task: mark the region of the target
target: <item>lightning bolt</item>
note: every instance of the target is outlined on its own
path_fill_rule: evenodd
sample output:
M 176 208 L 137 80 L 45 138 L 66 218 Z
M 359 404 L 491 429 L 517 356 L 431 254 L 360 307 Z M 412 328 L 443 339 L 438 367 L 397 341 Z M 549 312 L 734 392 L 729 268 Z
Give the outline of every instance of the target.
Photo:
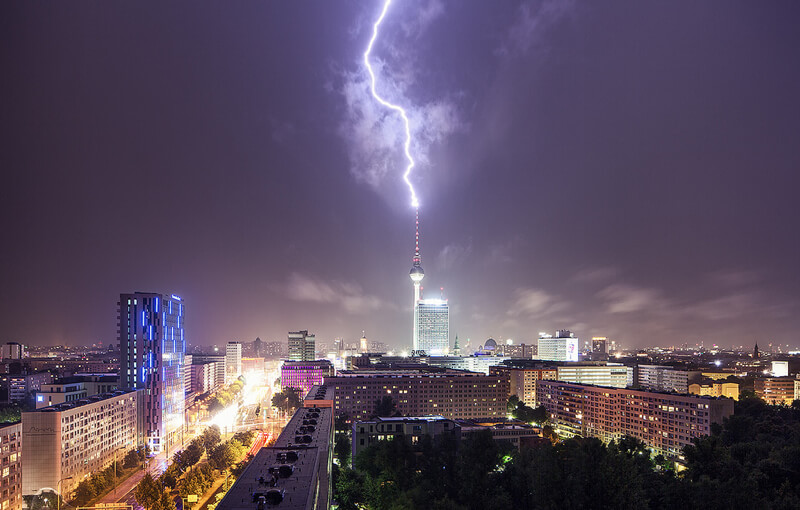
M 415 162 L 410 151 L 411 139 L 410 122 L 406 112 L 401 106 L 391 103 L 381 97 L 376 90 L 376 77 L 369 60 L 370 54 L 378 34 L 378 29 L 386 14 L 391 3 L 391 0 L 386 0 L 381 13 L 377 20 L 373 26 L 373 33 L 363 57 L 365 66 L 371 78 L 371 92 L 373 97 L 383 106 L 399 113 L 404 121 L 405 133 L 404 153 L 408 162 L 403 178 L 409 189 L 411 194 L 411 203 L 413 207 L 418 208 L 419 202 L 413 186 L 409 178 L 411 172 L 415 165 Z

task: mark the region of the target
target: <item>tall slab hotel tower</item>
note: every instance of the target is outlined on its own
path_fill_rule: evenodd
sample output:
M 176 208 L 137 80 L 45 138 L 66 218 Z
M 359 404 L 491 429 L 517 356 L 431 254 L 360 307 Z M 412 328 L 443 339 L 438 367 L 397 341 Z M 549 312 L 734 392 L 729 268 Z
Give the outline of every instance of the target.
M 145 389 L 144 396 L 143 430 L 145 443 L 155 452 L 169 451 L 178 444 L 184 423 L 184 402 L 183 363 L 185 351 L 184 322 L 184 304 L 179 296 L 137 292 L 132 294 L 121 294 L 118 306 L 118 327 L 120 354 L 120 385 L 125 390 Z
M 419 242 L 419 211 L 417 208 L 415 227 L 415 251 L 410 276 L 414 286 L 413 319 L 413 335 L 412 344 L 413 354 L 419 354 L 423 353 L 436 356 L 447 355 L 449 351 L 449 307 L 446 299 L 422 299 L 420 284 L 424 277 L 424 272 L 421 265 Z

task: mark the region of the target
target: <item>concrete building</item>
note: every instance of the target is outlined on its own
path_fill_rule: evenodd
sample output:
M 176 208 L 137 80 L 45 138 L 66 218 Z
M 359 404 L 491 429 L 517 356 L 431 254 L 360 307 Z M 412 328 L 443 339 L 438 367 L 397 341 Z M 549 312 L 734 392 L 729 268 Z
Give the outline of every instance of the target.
M 145 389 L 144 423 L 147 446 L 154 452 L 169 451 L 178 441 L 183 427 L 185 398 L 183 365 L 185 353 L 184 318 L 185 308 L 182 300 L 179 296 L 137 292 L 132 294 L 121 294 L 118 304 L 118 330 L 120 349 L 120 387 L 125 390 Z
M 676 369 L 670 366 L 648 365 L 638 365 L 635 370 L 636 383 L 639 388 L 647 390 L 667 392 L 674 392 L 684 394 L 688 393 L 688 386 L 689 372 Z
M 306 330 L 294 332 L 288 332 L 288 348 L 289 360 L 294 361 L 313 361 L 316 359 L 315 346 L 315 335 L 311 334 Z
M 141 403 L 146 402 L 145 389 L 93 396 L 86 399 L 22 413 L 22 453 L 25 460 L 22 465 L 22 495 L 33 495 L 45 490 L 59 491 L 66 497 L 73 491 L 79 482 L 89 475 L 99 471 L 111 464 L 116 456 L 121 459 L 127 451 L 137 447 L 141 436 L 137 417 L 142 408 Z
M 579 339 L 570 332 L 565 330 L 559 330 L 555 336 L 541 333 L 538 340 L 537 359 L 541 360 L 556 361 L 578 361 L 579 347 Z
M 395 400 L 398 411 L 403 415 L 415 416 L 439 415 L 450 419 L 493 418 L 505 416 L 508 393 L 508 378 L 502 375 L 489 376 L 476 373 L 451 370 L 430 369 L 378 371 L 344 371 L 331 378 L 325 378 L 325 384 L 334 388 L 336 414 L 346 414 L 356 420 L 368 419 L 374 410 L 375 402 L 385 396 L 390 396 Z
M 25 350 L 23 345 L 15 342 L 8 342 L 0 347 L 0 357 L 4 360 L 19 360 L 23 359 Z
M 273 445 L 261 448 L 217 506 L 217 510 L 252 510 L 262 508 L 278 508 L 284 510 L 330 509 L 332 490 L 333 424 L 332 409 L 328 407 L 301 407 L 295 413 Z
M 765 377 L 754 379 L 754 389 L 756 396 L 764 400 L 771 405 L 791 405 L 794 399 L 795 379 L 791 377 Z
M 53 377 L 50 372 L 39 372 L 31 374 L 6 375 L 0 376 L 0 403 L 21 403 L 32 402 L 36 393 L 41 391 L 43 385 L 52 383 Z
M 226 345 L 226 358 L 225 362 L 226 372 L 226 380 L 231 381 L 242 375 L 242 344 L 239 342 L 228 342 Z
M 689 394 L 704 395 L 715 397 L 727 397 L 735 400 L 739 400 L 739 384 L 730 382 L 711 381 L 698 383 L 696 383 L 689 385 Z
M 619 363 L 610 363 L 596 364 L 582 363 L 574 364 L 570 363 L 557 366 L 557 375 L 556 380 L 581 384 L 585 384 L 623 388 L 627 387 L 629 378 L 629 372 L 633 373 L 633 368 L 625 366 Z
M 226 379 L 226 372 L 225 368 L 226 360 L 226 356 L 222 354 L 202 354 L 194 353 L 192 356 L 192 363 L 200 365 L 204 364 L 213 363 L 216 376 L 214 384 L 214 387 L 220 387 L 225 385 Z
M 490 375 L 497 375 L 506 374 L 509 380 L 509 389 L 508 396 L 515 395 L 526 405 L 533 407 L 537 407 L 537 381 L 542 380 L 553 380 L 557 379 L 558 375 L 557 367 L 517 367 L 504 365 L 490 367 Z
M 20 421 L 16 423 L 0 425 L 0 442 L 2 446 L 0 450 L 0 465 L 2 469 L 0 476 L 0 510 L 21 510 L 23 506 L 22 493 L 22 461 L 22 425 Z
M 670 460 L 683 461 L 681 449 L 690 444 L 694 438 L 710 435 L 712 423 L 721 423 L 724 418 L 733 414 L 733 399 L 642 391 L 624 388 L 613 388 L 585 385 L 556 381 L 538 381 L 538 399 L 547 410 L 557 432 L 566 437 L 579 435 L 583 437 L 596 437 L 606 442 L 619 439 L 625 435 L 640 439 L 657 454 L 661 454 Z
M 524 446 L 532 446 L 550 441 L 543 438 L 541 428 L 519 422 L 502 420 L 498 421 L 472 420 L 456 420 L 456 422 L 461 428 L 461 440 L 468 439 L 471 435 L 480 431 L 487 430 L 491 432 L 493 438 L 496 442 L 508 444 L 518 450 Z
M 96 395 L 116 391 L 118 387 L 119 378 L 117 374 L 89 374 L 85 375 L 78 375 L 61 379 L 54 383 L 41 385 L 41 389 L 36 392 L 35 404 L 37 409 L 67 402 L 72 402 Z
M 225 372 L 225 364 L 218 361 L 216 362 L 208 362 L 200 364 L 194 364 L 189 367 L 191 374 L 191 392 L 200 395 L 214 390 L 221 387 L 220 380 L 220 374 Z
M 291 387 L 300 389 L 302 395 L 306 395 L 313 386 L 323 384 L 326 378 L 334 376 L 335 372 L 334 368 L 331 362 L 327 360 L 317 360 L 319 361 L 302 362 L 288 361 L 284 362 L 281 368 L 281 390 Z
M 380 417 L 365 421 L 354 421 L 352 428 L 352 453 L 353 459 L 360 452 L 371 445 L 380 441 L 393 440 L 395 436 L 400 436 L 413 446 L 418 444 L 421 439 L 427 435 L 435 440 L 445 435 L 448 435 L 460 441 L 461 433 L 461 428 L 455 421 L 439 416 L 426 416 L 424 417 Z

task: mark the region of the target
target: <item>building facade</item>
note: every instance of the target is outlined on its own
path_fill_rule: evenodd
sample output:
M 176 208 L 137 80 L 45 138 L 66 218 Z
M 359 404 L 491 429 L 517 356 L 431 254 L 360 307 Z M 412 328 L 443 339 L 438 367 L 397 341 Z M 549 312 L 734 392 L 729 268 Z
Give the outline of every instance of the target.
M 225 363 L 226 371 L 226 380 L 234 380 L 242 374 L 242 344 L 239 342 L 228 342 L 226 345 L 226 359 Z
M 628 387 L 629 373 L 633 371 L 633 367 L 627 367 L 619 363 L 608 363 L 606 364 L 567 364 L 558 366 L 556 380 L 567 382 L 622 388 Z
M 771 405 L 791 405 L 795 399 L 794 395 L 795 379 L 791 377 L 766 377 L 762 378 L 758 378 L 754 380 L 754 389 L 756 396 L 764 400 Z
M 414 350 L 418 352 L 422 351 L 431 356 L 441 356 L 449 354 L 449 306 L 446 299 L 421 299 L 416 302 L 415 309 L 415 323 L 417 329 L 415 335 L 417 339 Z
M 360 452 L 371 445 L 381 441 L 391 441 L 397 436 L 401 437 L 413 446 L 418 444 L 421 439 L 427 435 L 434 439 L 448 435 L 460 441 L 461 428 L 455 421 L 439 416 L 426 416 L 424 417 L 380 417 L 365 421 L 355 421 L 352 426 L 352 455 L 353 459 Z
M 559 331 L 555 336 L 542 334 L 538 340 L 537 359 L 551 361 L 578 361 L 579 347 L 579 339 L 569 332 L 563 332 Z
M 557 432 L 563 436 L 596 437 L 606 442 L 628 435 L 641 440 L 657 454 L 661 454 L 670 460 L 683 461 L 681 449 L 691 444 L 693 439 L 711 434 L 712 423 L 721 423 L 724 418 L 733 414 L 733 399 L 661 393 L 622 388 L 613 388 L 585 385 L 556 381 L 538 381 L 538 400 L 544 405 Z
M 147 445 L 153 452 L 169 451 L 178 441 L 183 427 L 185 398 L 184 385 L 184 364 L 185 348 L 184 323 L 184 304 L 179 296 L 137 292 L 132 294 L 121 294 L 118 306 L 118 331 L 120 347 L 120 387 L 126 390 L 145 389 L 146 398 L 144 419 Z
M 334 368 L 331 362 L 327 360 L 317 360 L 319 361 L 302 362 L 288 361 L 283 363 L 281 370 L 281 389 L 292 388 L 296 388 L 300 390 L 302 395 L 306 395 L 311 388 L 316 385 L 322 385 L 325 378 L 334 376 L 335 372 Z
M 23 506 L 21 481 L 22 477 L 22 424 L 19 422 L 14 424 L 0 425 L 0 467 L 2 471 L 0 475 L 0 510 L 21 510 Z
M 397 410 L 403 415 L 412 416 L 440 415 L 450 419 L 492 418 L 505 416 L 508 393 L 508 378 L 503 375 L 487 375 L 469 372 L 431 369 L 427 370 L 360 371 L 344 371 L 331 378 L 325 378 L 325 385 L 334 389 L 336 415 L 345 414 L 356 420 L 368 419 L 372 414 L 376 401 L 387 395 L 395 400 Z
M 313 361 L 316 359 L 315 344 L 315 335 L 310 333 L 306 330 L 288 333 L 288 350 L 289 360 L 294 361 Z
M 689 376 L 687 371 L 677 370 L 670 366 L 648 365 L 638 365 L 635 370 L 636 374 L 636 384 L 642 389 L 656 391 L 673 392 L 685 394 L 688 393 L 688 380 Z
M 16 342 L 8 342 L 0 347 L 0 355 L 3 360 L 21 360 L 24 356 L 24 346 Z
M 558 375 L 557 367 L 538 367 L 540 368 L 512 367 L 503 365 L 490 367 L 490 374 L 506 374 L 509 381 L 509 391 L 508 396 L 515 395 L 527 406 L 534 407 L 538 406 L 537 399 L 537 381 L 542 380 L 553 380 L 557 379 Z
M 122 459 L 126 452 L 137 447 L 140 436 L 138 416 L 146 390 L 135 390 L 91 397 L 86 399 L 22 413 L 22 453 L 25 460 L 22 465 L 22 495 L 36 495 L 45 490 L 59 492 L 67 498 L 84 478 L 109 466 L 115 458 Z
M 727 397 L 735 400 L 739 399 L 739 383 L 727 382 L 711 381 L 706 383 L 697 383 L 689 385 L 689 394 L 704 395 L 716 397 Z

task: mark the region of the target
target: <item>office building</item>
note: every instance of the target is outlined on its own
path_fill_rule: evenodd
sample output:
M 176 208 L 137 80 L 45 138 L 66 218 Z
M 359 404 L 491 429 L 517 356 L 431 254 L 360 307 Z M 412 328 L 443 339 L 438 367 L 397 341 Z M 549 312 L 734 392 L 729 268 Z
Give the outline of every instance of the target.
M 288 353 L 290 361 L 313 361 L 316 359 L 315 346 L 315 335 L 311 334 L 306 330 L 302 330 L 295 332 L 289 332 L 288 337 Z
M 704 395 L 715 397 L 727 397 L 735 400 L 739 400 L 739 384 L 731 382 L 721 382 L 711 380 L 707 382 L 696 383 L 689 385 L 689 394 Z
M 370 417 L 378 400 L 385 396 L 391 396 L 395 401 L 397 410 L 403 415 L 410 416 L 440 415 L 450 419 L 492 418 L 505 417 L 508 394 L 508 378 L 503 375 L 487 375 L 461 371 L 429 368 L 423 369 L 372 371 L 343 371 L 333 377 L 325 378 L 325 385 L 334 388 L 336 414 L 346 414 L 356 420 L 362 420 Z
M 579 347 L 579 339 L 570 332 L 565 330 L 559 330 L 555 336 L 541 333 L 538 340 L 537 359 L 551 361 L 578 361 Z
M 636 384 L 640 389 L 664 392 L 688 393 L 688 384 L 689 372 L 682 370 L 677 370 L 673 367 L 669 366 L 649 365 L 638 365 L 635 370 Z
M 22 413 L 22 452 L 24 460 L 22 464 L 22 495 L 38 494 L 42 489 L 59 490 L 64 496 L 71 494 L 79 482 L 87 475 L 98 472 L 110 465 L 115 458 L 122 459 L 126 452 L 137 447 L 141 438 L 137 414 L 141 409 L 142 400 L 147 401 L 146 390 L 120 391 Z
M 297 361 L 288 361 L 284 362 L 281 368 L 281 389 L 283 390 L 290 387 L 299 389 L 302 395 L 306 395 L 311 388 L 316 385 L 322 385 L 325 378 L 334 376 L 335 372 L 334 368 L 331 362 L 327 360 L 301 362 Z
M 330 509 L 332 492 L 333 423 L 332 409 L 328 407 L 303 407 L 297 410 L 273 445 L 261 448 L 217 506 L 216 510 L 248 510 L 274 508 L 293 510 Z
M 592 337 L 592 353 L 603 354 L 608 355 L 608 341 L 607 337 Z
M 623 388 L 613 388 L 585 385 L 556 381 L 538 381 L 538 400 L 545 406 L 556 431 L 563 436 L 596 437 L 606 442 L 628 435 L 641 440 L 656 454 L 661 454 L 671 460 L 682 461 L 681 448 L 691 444 L 693 439 L 711 434 L 711 424 L 721 424 L 723 419 L 733 414 L 734 401 L 727 398 L 714 398 L 702 396 L 652 392 Z
M 794 399 L 795 379 L 791 377 L 764 377 L 754 379 L 754 390 L 756 395 L 771 405 L 791 405 Z
M 242 374 L 242 344 L 239 342 L 228 342 L 226 345 L 226 358 L 225 362 L 226 370 L 226 379 L 230 381 L 234 380 Z
M 2 358 L 2 360 L 19 360 L 23 359 L 24 355 L 24 346 L 18 343 L 14 342 L 8 342 L 0 347 L 0 355 Z
M 0 443 L 3 447 L 0 451 L 0 463 L 2 470 L 0 477 L 0 510 L 21 510 L 23 506 L 22 491 L 22 433 L 22 426 L 21 421 L 13 424 L 0 424 Z
M 192 393 L 200 395 L 210 392 L 222 387 L 220 380 L 225 378 L 220 376 L 225 373 L 225 363 L 218 361 L 199 363 L 190 365 L 189 368 L 191 376 L 190 388 Z
M 773 377 L 789 377 L 789 361 L 771 361 L 771 373 Z
M 416 335 L 417 341 L 414 351 L 418 353 L 423 352 L 430 356 L 440 356 L 449 354 L 449 307 L 447 299 L 419 299 L 415 306 L 415 315 L 417 328 Z
M 137 292 L 132 294 L 121 294 L 118 306 L 118 329 L 120 349 L 120 387 L 126 390 L 145 389 L 144 424 L 147 446 L 154 452 L 169 451 L 178 441 L 183 427 L 185 398 L 184 385 L 184 368 L 185 344 L 184 327 L 185 307 L 179 296 Z

